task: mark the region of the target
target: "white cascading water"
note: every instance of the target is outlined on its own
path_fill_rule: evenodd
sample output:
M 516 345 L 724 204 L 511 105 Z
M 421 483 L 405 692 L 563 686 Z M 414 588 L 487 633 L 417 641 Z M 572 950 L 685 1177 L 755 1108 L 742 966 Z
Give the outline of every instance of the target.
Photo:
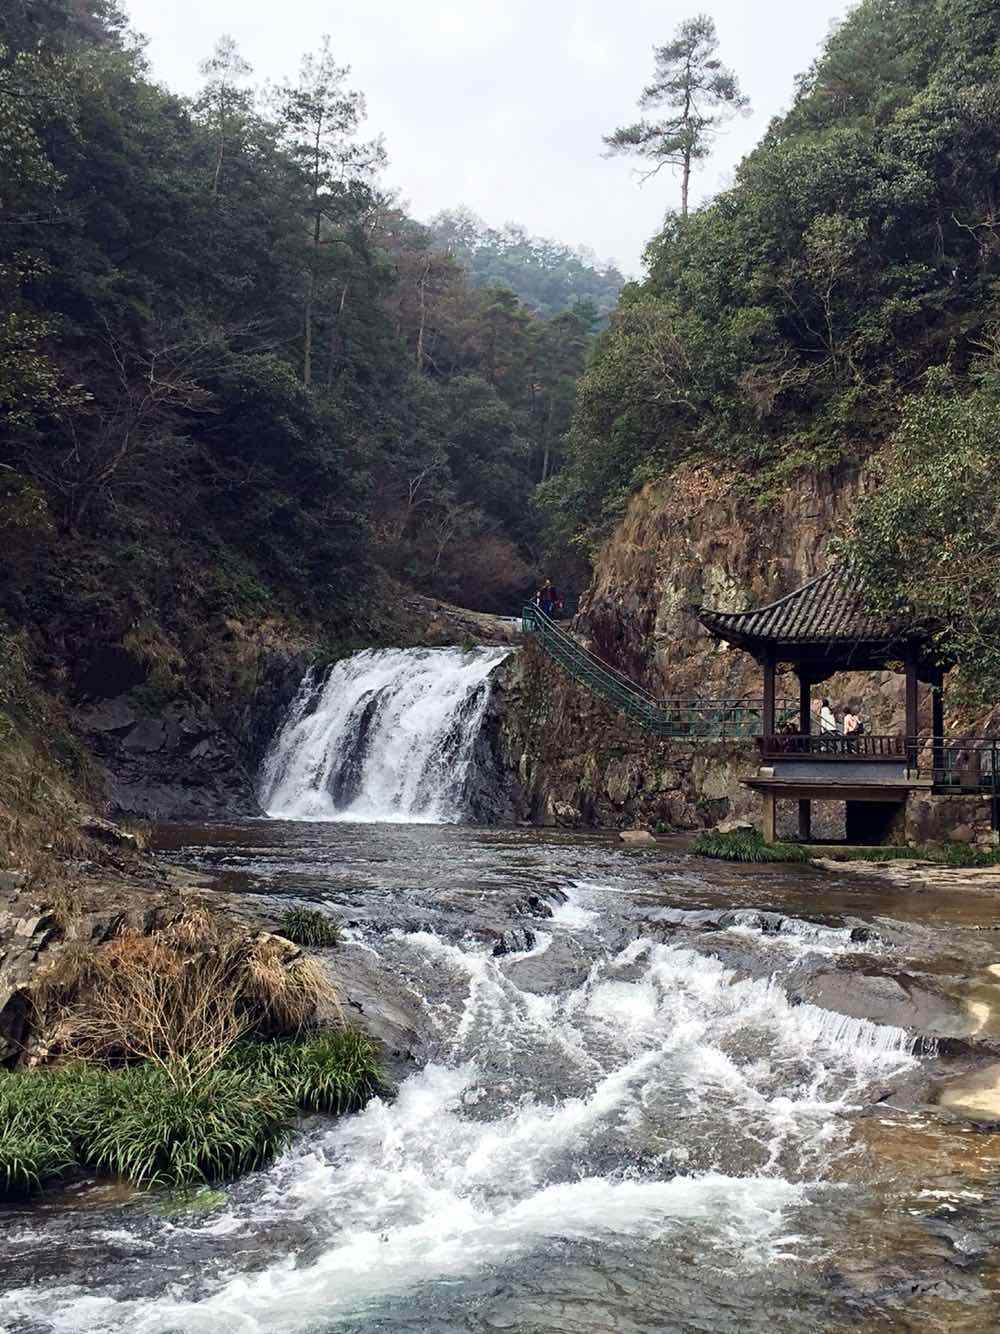
M 596 1243 L 609 1273 L 628 1273 L 642 1254 L 674 1271 L 697 1249 L 711 1273 L 731 1274 L 733 1282 L 801 1263 L 795 1215 L 822 1186 L 840 1152 L 849 1153 L 847 1112 L 871 1083 L 912 1067 L 911 1042 L 903 1031 L 793 1003 L 773 978 L 742 978 L 720 961 L 683 947 L 640 940 L 595 961 L 581 983 L 566 991 L 538 995 L 516 985 L 517 957 L 499 961 L 481 946 L 459 947 L 427 932 L 395 932 L 381 940 L 399 974 L 426 996 L 439 1034 L 439 1059 L 405 1081 L 394 1101 L 375 1100 L 366 1110 L 307 1136 L 260 1178 L 252 1199 L 187 1232 L 215 1245 L 231 1238 L 236 1249 L 205 1291 L 192 1275 L 149 1298 L 27 1287 L 0 1297 L 0 1329 L 9 1317 L 15 1329 L 163 1334 L 301 1334 L 341 1327 L 383 1329 L 382 1316 L 418 1295 L 447 1303 L 466 1279 L 532 1258 L 535 1266 L 570 1263 L 573 1246 Z M 271 1239 L 303 1226 L 313 1239 L 307 1254 L 248 1269 L 241 1261 L 259 1227 Z M 598 914 L 575 894 L 550 925 L 555 934 L 576 939 L 599 930 Z M 180 1232 L 162 1223 L 162 1237 L 143 1235 L 137 1247 L 176 1247 Z M 406 1305 L 406 1320 L 390 1328 L 423 1328 L 419 1317 Z
M 489 676 L 510 651 L 502 648 L 481 648 L 465 652 L 458 649 L 389 649 L 364 651 L 335 664 L 321 681 L 310 672 L 303 682 L 285 723 L 272 744 L 262 766 L 261 803 L 272 818 L 332 821 L 435 823 L 456 822 L 463 818 L 465 787 L 479 730 L 489 697 Z

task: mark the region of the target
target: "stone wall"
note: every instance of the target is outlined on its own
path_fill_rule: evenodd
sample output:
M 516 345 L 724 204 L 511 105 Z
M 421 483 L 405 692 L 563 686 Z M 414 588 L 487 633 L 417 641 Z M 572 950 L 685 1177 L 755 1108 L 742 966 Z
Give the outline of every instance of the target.
M 711 826 L 721 820 L 736 818 L 759 820 L 759 800 L 740 784 L 740 778 L 757 770 L 758 758 L 752 742 L 714 743 L 697 746 L 649 737 L 635 724 L 570 679 L 530 642 L 497 672 L 494 706 L 499 716 L 496 744 L 502 765 L 509 771 L 522 817 L 538 824 L 619 828 L 656 827 L 687 829 Z

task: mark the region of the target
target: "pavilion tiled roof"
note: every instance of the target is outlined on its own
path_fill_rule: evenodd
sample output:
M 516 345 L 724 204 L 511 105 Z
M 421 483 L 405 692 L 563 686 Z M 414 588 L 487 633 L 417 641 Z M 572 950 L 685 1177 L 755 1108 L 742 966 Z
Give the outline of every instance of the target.
M 732 642 L 748 641 L 793 644 L 885 644 L 904 637 L 885 619 L 873 613 L 866 607 L 861 586 L 845 566 L 836 566 L 791 593 L 761 608 L 740 612 L 725 612 L 697 608 L 699 618 L 709 631 Z

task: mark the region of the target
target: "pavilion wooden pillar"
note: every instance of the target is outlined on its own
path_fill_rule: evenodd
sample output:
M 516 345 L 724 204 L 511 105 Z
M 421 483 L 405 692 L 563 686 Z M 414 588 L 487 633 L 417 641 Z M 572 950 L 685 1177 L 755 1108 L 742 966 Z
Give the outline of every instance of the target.
M 917 761 L 917 749 L 916 740 L 919 730 L 919 695 L 918 662 L 915 650 L 909 649 L 905 658 L 905 725 L 907 764 L 909 768 L 915 768 Z
M 944 693 L 945 671 L 938 668 L 933 674 L 932 687 L 932 725 L 931 730 L 933 741 L 933 767 L 935 771 L 943 771 L 945 766 L 944 749 L 945 724 L 944 709 Z
M 764 739 L 774 737 L 776 730 L 776 658 L 773 650 L 767 650 L 762 662 L 764 683 L 763 696 L 763 710 L 762 727 Z
M 800 668 L 798 673 L 799 677 L 799 729 L 802 736 L 811 736 L 812 713 L 811 679 L 805 670 Z M 812 832 L 811 827 L 811 800 L 801 798 L 798 803 L 798 829 L 800 841 L 810 842 Z
M 773 844 L 777 841 L 776 810 L 777 802 L 775 792 L 768 791 L 763 794 L 763 816 L 762 827 L 763 841 L 767 844 Z
M 767 649 L 762 662 L 763 670 L 763 706 L 762 729 L 764 740 L 764 756 L 767 757 L 768 739 L 773 738 L 776 732 L 776 656 L 773 649 Z M 762 830 L 764 842 L 770 844 L 776 842 L 776 799 L 774 793 L 768 791 L 764 796 L 763 826 Z

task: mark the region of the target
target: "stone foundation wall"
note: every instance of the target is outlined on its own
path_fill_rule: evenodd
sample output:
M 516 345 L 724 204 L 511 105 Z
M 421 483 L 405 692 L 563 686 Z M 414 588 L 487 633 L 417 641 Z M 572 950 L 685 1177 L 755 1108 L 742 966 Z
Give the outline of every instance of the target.
M 916 846 L 949 841 L 991 846 L 994 841 L 991 819 L 991 802 L 987 797 L 939 795 L 928 793 L 912 793 L 907 804 L 905 816 L 905 842 Z

